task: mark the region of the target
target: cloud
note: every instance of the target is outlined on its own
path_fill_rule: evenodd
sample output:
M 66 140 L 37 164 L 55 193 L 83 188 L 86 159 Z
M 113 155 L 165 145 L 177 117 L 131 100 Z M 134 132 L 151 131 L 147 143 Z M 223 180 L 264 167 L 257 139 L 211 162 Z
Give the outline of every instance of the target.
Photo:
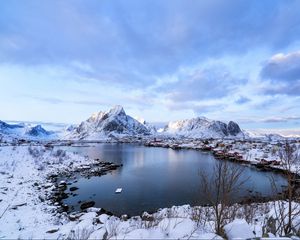
M 299 96 L 300 90 L 300 51 L 293 52 L 286 54 L 277 54 L 273 56 L 266 62 L 261 70 L 260 74 L 263 79 L 269 81 L 263 88 L 263 92 L 270 95 L 281 94 L 292 95 Z
M 42 2 L 33 0 L 29 0 L 25 3 L 13 0 L 0 2 L 0 62 L 8 62 L 12 64 L 35 65 L 43 64 L 64 66 L 77 69 L 78 73 L 88 77 L 81 80 L 86 81 L 90 78 L 130 87 L 142 88 L 154 84 L 155 76 L 173 73 L 182 66 L 186 66 L 200 61 L 204 61 L 212 56 L 217 57 L 225 55 L 239 55 L 258 47 L 277 48 L 287 46 L 298 40 L 300 32 L 300 17 L 298 13 L 300 2 L 295 0 L 288 3 L 277 0 L 253 1 L 242 1 L 234 0 L 229 2 L 222 0 L 200 1 L 189 0 L 185 1 L 174 0 L 160 1 L 156 0 L 147 2 L 135 0 L 128 2 L 119 1 L 77 0 L 72 1 L 46 0 Z
M 269 123 L 273 123 L 277 122 L 278 123 L 282 123 L 290 121 L 296 121 L 300 120 L 300 117 L 296 116 L 291 116 L 289 117 L 275 117 L 267 118 L 259 120 L 261 122 Z
M 88 105 L 93 105 L 98 106 L 105 105 L 109 105 L 109 102 L 103 101 L 82 100 L 69 100 L 58 98 L 53 97 L 49 97 L 31 96 L 25 95 L 23 96 L 31 99 L 48 103 L 53 104 L 59 104 L 66 103 L 71 104 Z
M 240 96 L 235 102 L 235 103 L 240 104 L 242 104 L 247 103 L 251 101 L 249 98 L 242 96 Z
M 1 107 L 6 112 L 13 109 L 9 115 L 16 116 L 17 108 L 31 103 L 41 108 L 47 101 L 53 109 L 73 107 L 90 111 L 93 106 L 119 104 L 129 107 L 135 115 L 139 110 L 155 120 L 159 114 L 166 120 L 183 115 L 187 117 L 204 113 L 215 118 L 238 118 L 243 115 L 272 116 L 281 113 L 279 106 L 287 109 L 299 102 L 294 100 L 300 93 L 299 66 L 299 52 L 295 51 L 299 45 L 300 27 L 300 1 L 296 0 L 233 1 L 219 0 L 200 1 L 194 0 L 161 0 L 145 1 L 75 0 L 71 2 L 58 0 L 28 0 L 24 3 L 17 0 L 0 1 L 0 63 L 2 91 L 2 102 L 13 102 L 10 107 Z M 20 98 L 11 97 L 24 94 L 34 96 L 20 104 Z M 278 52 L 288 52 L 273 56 L 261 66 L 261 61 Z M 295 108 L 283 113 L 288 116 L 300 109 Z M 27 112 L 30 118 L 37 115 Z M 275 96 L 279 96 L 279 100 L 274 102 Z
M 266 63 L 263 67 L 261 71 L 261 76 L 264 78 L 270 79 L 273 81 L 280 82 L 280 81 L 284 82 L 288 81 L 292 83 L 297 81 L 300 80 L 300 51 L 296 52 L 294 52 L 286 54 L 277 54 L 271 57 Z
M 195 69 L 188 71 L 182 71 L 177 74 L 177 80 L 162 87 L 159 90 L 167 94 L 168 98 L 175 102 L 195 101 L 199 101 L 209 99 L 218 99 L 229 95 L 236 91 L 238 86 L 246 82 L 246 79 L 239 79 L 232 76 L 227 70 L 222 67 L 212 67 L 214 68 L 202 69 Z
M 239 122 L 244 123 L 283 123 L 299 121 L 300 120 L 300 116 L 292 116 L 282 117 L 276 116 L 276 117 L 258 118 L 247 118 L 239 119 Z
M 191 110 L 197 115 L 202 115 L 211 112 L 223 110 L 224 106 L 223 104 L 211 103 L 200 103 L 182 102 L 173 102 L 171 101 L 166 103 L 166 107 L 169 109 L 173 111 Z

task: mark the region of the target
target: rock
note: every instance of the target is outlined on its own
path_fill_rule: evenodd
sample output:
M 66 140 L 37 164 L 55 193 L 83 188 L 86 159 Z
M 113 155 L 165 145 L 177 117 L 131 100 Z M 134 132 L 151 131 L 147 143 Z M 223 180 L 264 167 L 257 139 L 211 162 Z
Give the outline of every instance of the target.
M 51 233 L 49 234 L 57 232 L 59 229 L 60 228 L 56 228 L 54 229 L 49 230 L 45 233 Z
M 241 132 L 241 130 L 238 124 L 232 121 L 231 120 L 228 124 L 227 129 L 229 134 L 235 136 Z
M 67 189 L 67 185 L 59 185 L 58 187 L 60 191 L 65 191 Z
M 97 212 L 98 215 L 105 214 L 111 216 L 112 216 L 114 215 L 110 212 L 102 208 Z
M 11 207 L 11 209 L 12 209 L 16 210 L 17 208 L 22 206 L 26 206 L 27 204 L 25 201 L 24 203 L 16 204 Z
M 70 214 L 68 217 L 70 221 L 75 221 L 79 218 L 74 214 Z
M 94 206 L 95 204 L 95 202 L 93 201 L 90 201 L 82 203 L 80 207 L 82 209 L 80 210 L 85 210 L 86 209 Z
M 71 186 L 70 191 L 75 191 L 79 189 L 78 187 L 72 187 Z
M 66 185 L 66 182 L 62 180 L 62 181 L 59 182 L 59 185 Z
M 52 187 L 54 185 L 51 183 L 46 183 L 46 185 L 45 183 L 43 187 L 46 189 Z
M 145 221 L 154 221 L 154 219 L 153 215 L 149 214 L 146 212 L 144 212 L 142 216 L 142 220 Z
M 69 206 L 65 204 L 64 204 L 60 207 L 62 207 L 63 211 L 67 212 L 69 210 Z
M 44 196 L 43 198 L 40 194 L 38 197 L 41 202 L 44 202 L 45 201 Z

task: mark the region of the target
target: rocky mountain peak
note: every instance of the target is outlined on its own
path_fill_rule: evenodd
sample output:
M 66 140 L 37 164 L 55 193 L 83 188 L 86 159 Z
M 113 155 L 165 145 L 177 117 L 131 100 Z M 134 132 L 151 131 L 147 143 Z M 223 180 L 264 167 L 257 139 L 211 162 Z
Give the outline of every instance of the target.
M 238 124 L 232 121 L 230 121 L 227 126 L 228 132 L 230 135 L 236 136 L 237 134 L 241 133 L 241 130 Z
M 123 107 L 119 105 L 114 106 L 112 109 L 110 109 L 108 113 L 110 114 L 108 115 L 126 115 L 126 114 Z

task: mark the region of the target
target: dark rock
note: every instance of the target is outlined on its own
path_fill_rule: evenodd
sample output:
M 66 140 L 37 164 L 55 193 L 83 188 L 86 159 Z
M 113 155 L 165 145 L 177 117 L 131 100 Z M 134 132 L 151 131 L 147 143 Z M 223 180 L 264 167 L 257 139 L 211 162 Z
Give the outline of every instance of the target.
M 22 204 L 17 204 L 12 206 L 11 209 L 12 209 L 16 210 L 18 207 L 25 206 L 28 204 L 26 203 L 20 203 Z
M 222 134 L 220 135 L 225 134 L 223 135 L 228 136 L 228 134 L 227 125 L 224 123 L 220 121 L 214 121 L 208 128 L 216 132 Z
M 72 187 L 71 186 L 70 191 L 75 191 L 79 189 L 78 187 Z
M 78 218 L 78 216 L 74 214 L 71 214 L 68 216 L 70 221 L 76 221 Z
M 80 210 L 85 210 L 86 209 L 94 206 L 95 204 L 95 202 L 93 201 L 90 201 L 82 203 L 80 207 L 82 209 Z
M 227 129 L 228 129 L 228 133 L 231 135 L 235 136 L 241 132 L 241 130 L 238 124 L 232 121 L 231 120 L 228 124 Z
M 142 215 L 142 220 L 145 221 L 154 221 L 154 218 L 151 214 L 145 213 Z
M 98 211 L 97 212 L 98 215 L 105 214 L 110 215 L 108 216 L 113 216 L 113 213 L 110 212 L 102 208 Z
M 60 207 L 62 207 L 63 211 L 67 212 L 69 210 L 69 206 L 65 204 L 64 204 Z
M 44 202 L 46 200 L 41 196 L 38 197 L 41 202 Z
M 47 231 L 46 233 L 51 233 L 49 234 L 57 232 L 59 229 L 60 228 L 55 228 L 57 229 L 52 229 Z

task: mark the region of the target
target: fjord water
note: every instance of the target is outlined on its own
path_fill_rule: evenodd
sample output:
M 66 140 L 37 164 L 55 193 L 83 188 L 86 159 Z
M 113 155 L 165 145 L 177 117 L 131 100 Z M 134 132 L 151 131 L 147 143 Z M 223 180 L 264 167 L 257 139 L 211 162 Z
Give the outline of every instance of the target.
M 96 201 L 95 207 L 100 207 L 117 215 L 127 214 L 132 215 L 140 215 L 143 211 L 153 212 L 161 208 L 187 204 L 194 206 L 208 203 L 201 189 L 199 171 L 204 171 L 209 175 L 213 174 L 213 168 L 217 160 L 210 153 L 192 150 L 176 150 L 165 148 L 147 147 L 134 144 L 93 144 L 92 146 L 76 147 L 68 147 L 69 150 L 94 158 L 98 158 L 104 161 L 113 162 L 117 164 L 124 164 L 120 168 L 104 176 L 87 178 L 79 177 L 77 182 L 73 183 L 68 188 L 76 186 L 80 188 L 74 192 L 79 195 L 69 197 L 63 201 L 75 210 L 79 210 L 80 206 L 79 201 Z M 236 200 L 240 200 L 246 197 L 257 194 L 266 197 L 273 195 L 269 178 L 274 173 L 266 172 L 261 172 L 254 168 L 243 166 L 245 169 L 243 173 L 243 179 L 249 178 L 238 196 L 236 196 Z M 279 187 L 286 184 L 286 180 L 280 174 L 275 174 L 276 183 Z M 124 189 L 121 194 L 115 194 L 115 190 L 120 187 Z M 233 165 L 237 164 L 229 162 Z

